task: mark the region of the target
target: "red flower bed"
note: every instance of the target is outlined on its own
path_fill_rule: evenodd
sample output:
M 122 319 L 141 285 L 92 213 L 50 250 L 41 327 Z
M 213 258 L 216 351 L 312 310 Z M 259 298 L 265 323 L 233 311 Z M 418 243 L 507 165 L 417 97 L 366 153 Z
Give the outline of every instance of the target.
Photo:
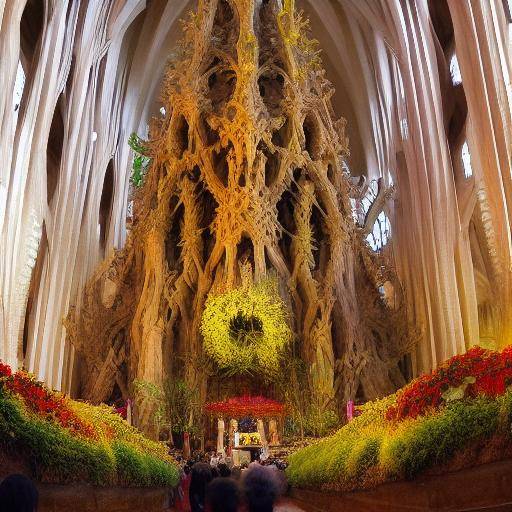
M 27 373 L 19 371 L 13 374 L 10 367 L 0 361 L 0 375 L 3 385 L 9 390 L 21 398 L 29 410 L 47 419 L 53 419 L 63 427 L 78 435 L 90 438 L 96 438 L 96 432 L 93 426 L 85 422 L 72 411 L 67 406 L 65 397 L 50 391 L 41 383 L 37 381 Z
M 396 405 L 389 408 L 386 414 L 387 420 L 401 420 L 407 418 L 414 418 L 425 413 L 429 410 L 439 408 L 444 402 L 443 394 L 451 388 L 463 387 L 464 396 L 473 397 L 480 395 L 494 397 L 504 394 L 507 388 L 512 382 L 512 345 L 500 352 L 473 347 L 464 354 L 454 356 L 431 373 L 419 377 L 398 392 Z
M 218 402 L 209 403 L 205 405 L 205 410 L 213 414 L 230 418 L 241 418 L 245 417 L 264 418 L 281 416 L 285 409 L 284 405 L 276 401 L 260 396 L 242 396 L 228 399 Z

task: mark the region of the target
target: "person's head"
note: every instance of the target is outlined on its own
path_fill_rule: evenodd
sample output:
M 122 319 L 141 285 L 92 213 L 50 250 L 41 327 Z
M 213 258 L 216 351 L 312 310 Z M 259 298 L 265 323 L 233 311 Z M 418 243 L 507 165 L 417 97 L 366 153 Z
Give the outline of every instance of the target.
M 242 475 L 242 483 L 243 493 L 247 506 L 249 512 L 272 512 L 274 504 L 278 496 L 278 492 L 279 486 L 274 473 L 270 468 L 256 464 L 251 464 L 248 468 Z
M 192 466 L 191 474 L 190 491 L 190 497 L 195 496 L 200 503 L 204 503 L 204 499 L 205 495 L 206 487 L 212 479 L 212 473 L 211 468 L 208 464 L 202 463 L 197 463 Z
M 240 502 L 240 494 L 238 486 L 236 482 L 230 478 L 218 478 L 209 483 L 206 492 L 206 498 L 205 502 L 207 512 L 237 512 Z
M 34 512 L 37 510 L 38 496 L 38 492 L 32 481 L 23 475 L 14 474 L 7 477 L 0 483 L 0 510 L 16 512 Z
M 217 468 L 221 477 L 230 477 L 231 475 L 231 471 L 227 465 L 228 464 L 222 463 L 220 463 Z

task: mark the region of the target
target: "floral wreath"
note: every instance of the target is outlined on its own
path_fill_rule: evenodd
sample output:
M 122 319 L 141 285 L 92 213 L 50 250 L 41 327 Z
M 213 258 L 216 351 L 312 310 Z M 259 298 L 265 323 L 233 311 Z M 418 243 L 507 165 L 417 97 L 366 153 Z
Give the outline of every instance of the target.
M 277 290 L 277 283 L 275 279 L 267 279 L 255 284 L 249 284 L 218 295 L 210 295 L 207 299 L 202 317 L 201 330 L 204 341 L 204 350 L 220 369 L 233 373 L 250 373 L 253 369 L 264 370 L 267 377 L 277 373 L 281 356 L 285 347 L 291 340 L 292 334 L 287 322 L 286 308 Z

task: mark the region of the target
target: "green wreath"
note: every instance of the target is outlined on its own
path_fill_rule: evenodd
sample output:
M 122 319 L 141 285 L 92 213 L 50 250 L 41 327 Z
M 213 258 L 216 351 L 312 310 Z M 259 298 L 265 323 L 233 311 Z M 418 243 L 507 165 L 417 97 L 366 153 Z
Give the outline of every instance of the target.
M 267 376 L 275 375 L 279 368 L 279 363 L 284 349 L 291 339 L 292 334 L 287 322 L 286 308 L 278 293 L 276 280 L 268 279 L 256 284 L 237 288 L 222 294 L 209 296 L 202 316 L 201 331 L 204 341 L 205 352 L 221 369 L 233 373 L 250 373 L 253 369 L 263 370 Z

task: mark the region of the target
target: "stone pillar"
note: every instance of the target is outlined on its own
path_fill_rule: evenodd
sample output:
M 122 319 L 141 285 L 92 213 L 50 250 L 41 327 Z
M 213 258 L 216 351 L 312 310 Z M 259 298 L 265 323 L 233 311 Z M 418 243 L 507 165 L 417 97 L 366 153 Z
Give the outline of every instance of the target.
M 273 418 L 269 421 L 269 442 L 270 446 L 276 446 L 280 444 L 280 442 L 277 425 L 277 421 Z
M 217 453 L 222 453 L 225 457 L 224 442 L 224 436 L 225 424 L 223 418 L 219 418 L 218 421 L 218 425 L 217 446 Z
M 257 430 L 260 436 L 261 442 L 263 448 L 263 452 L 261 458 L 263 460 L 267 458 L 268 458 L 268 444 L 265 431 L 264 424 L 262 419 L 258 419 L 257 422 Z

